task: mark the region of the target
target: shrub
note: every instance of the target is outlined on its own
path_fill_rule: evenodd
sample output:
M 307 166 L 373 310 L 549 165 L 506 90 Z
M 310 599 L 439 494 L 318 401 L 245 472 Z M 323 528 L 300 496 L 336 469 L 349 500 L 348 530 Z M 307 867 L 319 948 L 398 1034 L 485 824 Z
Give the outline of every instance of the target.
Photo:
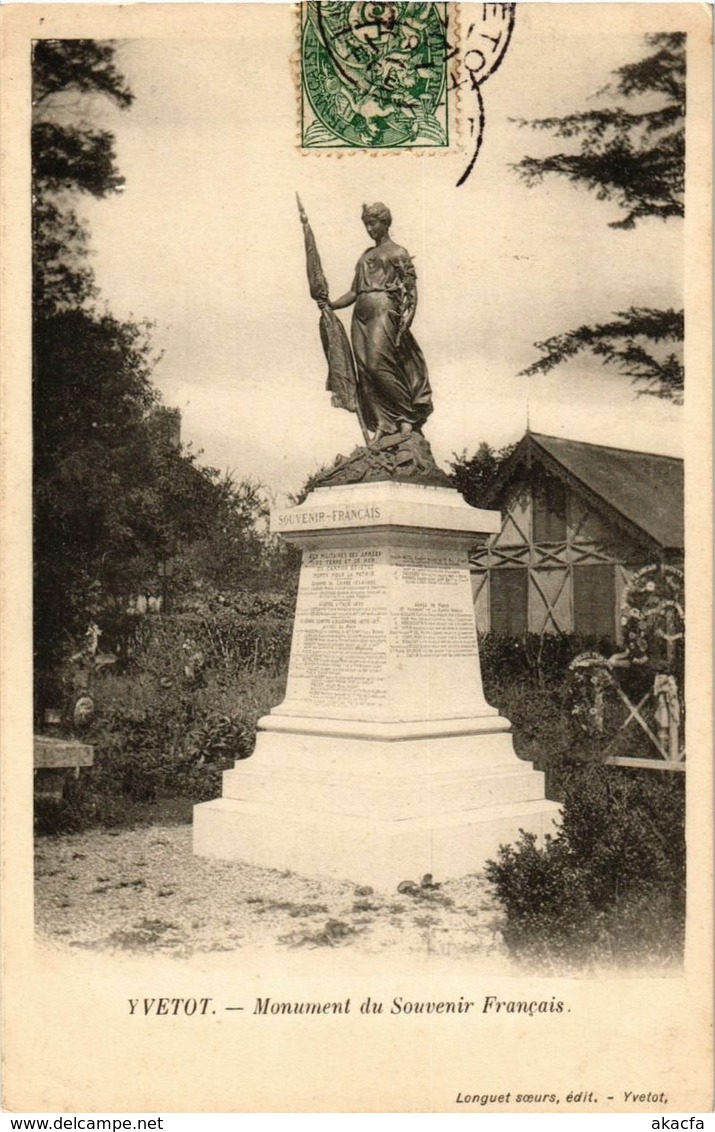
M 202 666 L 229 680 L 238 672 L 266 670 L 277 674 L 285 668 L 290 650 L 293 619 L 291 602 L 281 596 L 238 594 L 229 597 L 198 594 L 190 601 L 186 601 L 181 612 L 169 615 L 144 617 L 135 634 L 128 670 L 134 672 L 151 672 L 166 677 L 181 676 L 190 654 L 200 654 Z
M 77 779 L 71 774 L 67 774 L 61 800 L 55 800 L 39 795 L 34 802 L 34 831 L 40 835 L 56 835 L 80 832 L 92 824 L 96 820 L 97 808 L 92 792 L 88 789 L 87 770 L 83 770 L 81 778 Z
M 571 661 L 582 652 L 594 650 L 609 656 L 615 649 L 614 643 L 607 638 L 591 637 L 570 633 L 546 634 L 528 633 L 518 636 L 490 632 L 479 634 L 480 655 L 485 686 L 493 693 L 515 680 L 525 680 L 537 686 L 546 686 L 561 683 Z
M 669 887 L 680 893 L 684 892 L 685 872 L 685 775 L 664 772 L 588 765 L 573 769 L 566 781 L 561 835 L 579 859 L 587 864 L 591 881 L 591 898 L 601 906 L 616 900 L 622 892 L 650 886 Z
M 211 620 L 206 611 L 192 611 L 186 616 L 147 618 L 137 636 L 129 673 L 111 669 L 96 682 L 96 717 L 83 738 L 95 747 L 94 767 L 83 771 L 77 790 L 59 804 L 37 804 L 36 821 L 37 832 L 56 833 L 84 828 L 91 824 L 126 825 L 152 819 L 152 812 L 164 811 L 164 799 L 186 799 L 183 820 L 190 820 L 190 805 L 222 795 L 222 772 L 253 751 L 257 720 L 283 698 L 284 676 L 273 672 L 276 650 L 264 649 L 265 637 L 254 636 L 250 662 L 244 659 L 249 650 L 244 636 L 231 636 L 240 614 L 231 609 Z
M 548 836 L 542 849 L 537 848 L 536 835 L 522 831 L 516 846 L 500 846 L 498 862 L 487 861 L 486 872 L 505 908 L 506 922 L 503 931 L 504 943 L 516 954 L 543 961 L 581 956 L 584 944 L 592 938 L 591 916 L 592 912 L 584 879 L 565 840 Z
M 187 696 L 180 701 L 156 705 L 149 711 L 130 709 L 121 705 L 108 712 L 89 736 L 95 748 L 95 765 L 82 771 L 81 780 L 66 791 L 60 803 L 37 802 L 35 810 L 35 828 L 38 833 L 74 832 L 93 824 L 130 825 L 140 814 L 151 821 L 151 805 L 166 797 L 186 799 L 191 804 L 221 795 L 222 772 L 252 753 L 255 737 L 255 723 L 236 714 L 224 715 L 194 702 Z M 191 809 L 188 805 L 184 810 L 188 818 Z
M 569 664 L 577 656 L 588 651 L 611 656 L 616 646 L 606 638 L 586 637 L 574 634 L 527 634 L 517 637 L 494 633 L 480 634 L 480 651 L 485 697 L 512 723 L 516 753 L 546 771 L 548 796 L 560 800 L 562 796 L 558 782 L 561 765 L 568 760 L 602 761 L 604 753 L 652 758 L 656 754 L 651 741 L 633 719 L 625 730 L 620 730 L 627 713 L 615 689 L 608 686 L 603 699 L 602 730 L 596 726 L 588 710 L 594 704 L 593 669 L 570 671 Z M 619 668 L 616 679 L 633 703 L 639 703 L 653 686 L 653 670 L 641 667 Z
M 560 830 L 539 849 L 534 835 L 523 832 L 515 846 L 501 846 L 496 860 L 487 862 L 486 873 L 505 909 L 504 941 L 514 954 L 547 965 L 579 965 L 607 960 L 626 964 L 675 959 L 682 949 L 685 910 L 684 776 L 591 765 L 572 766 L 562 771 L 564 791 L 563 818 Z
M 96 736 L 97 748 L 96 765 L 92 783 L 95 792 L 110 798 L 123 796 L 135 801 L 152 801 L 167 794 L 199 801 L 221 794 L 221 772 L 251 754 L 256 729 L 237 715 L 224 715 L 197 703 L 194 697 L 187 695 L 175 701 L 166 702 L 150 713 L 132 717 L 123 707 L 111 713 Z

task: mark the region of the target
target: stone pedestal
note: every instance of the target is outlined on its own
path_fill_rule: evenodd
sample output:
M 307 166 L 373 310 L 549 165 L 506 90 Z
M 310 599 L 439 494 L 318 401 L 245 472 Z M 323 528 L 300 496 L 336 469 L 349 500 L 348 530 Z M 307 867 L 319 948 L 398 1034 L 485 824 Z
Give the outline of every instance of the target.
M 499 513 L 470 508 L 454 490 L 390 481 L 316 489 L 301 506 L 274 513 L 271 527 L 304 550 L 285 700 L 261 720 L 254 755 L 224 774 L 223 798 L 194 807 L 194 851 L 201 856 L 241 860 L 302 873 L 332 875 L 386 888 L 430 872 L 438 879 L 474 872 L 522 827 L 539 835 L 552 830 L 559 808 L 544 798 L 543 775 L 514 755 L 509 724 L 483 698 L 467 551 L 480 538 L 499 529 Z

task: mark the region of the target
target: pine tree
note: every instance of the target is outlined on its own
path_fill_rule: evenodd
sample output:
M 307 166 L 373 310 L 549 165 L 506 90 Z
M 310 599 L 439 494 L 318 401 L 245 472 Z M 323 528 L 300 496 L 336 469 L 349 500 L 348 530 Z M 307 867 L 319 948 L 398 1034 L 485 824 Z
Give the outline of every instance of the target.
M 523 126 L 552 133 L 556 138 L 577 140 L 578 152 L 554 153 L 543 158 L 526 157 L 513 168 L 529 187 L 540 183 L 546 175 L 558 175 L 595 193 L 599 200 L 611 202 L 625 215 L 609 223 L 611 228 L 630 229 L 650 217 L 667 221 L 684 215 L 685 112 L 686 82 L 685 34 L 679 33 L 658 33 L 645 37 L 652 52 L 641 60 L 623 66 L 614 71 L 614 81 L 600 92 L 607 104 L 565 116 L 518 122 Z M 541 374 L 586 350 L 627 375 L 639 388 L 639 392 L 682 404 L 684 384 L 682 353 L 684 312 L 632 306 L 605 323 L 581 326 L 535 344 L 544 355 L 522 372 L 526 377 Z
M 614 319 L 606 323 L 582 326 L 535 344 L 543 356 L 521 372 L 525 376 L 536 376 L 547 372 L 584 351 L 589 351 L 607 364 L 615 366 L 640 387 L 638 392 L 683 404 L 684 368 L 682 360 L 682 347 L 684 332 L 684 311 L 632 307 L 625 311 L 616 313 Z M 656 355 L 655 348 L 660 348 L 660 356 Z
M 571 115 L 518 122 L 523 126 L 552 133 L 558 138 L 579 140 L 578 153 L 556 153 L 542 158 L 526 157 L 514 167 L 529 186 L 538 183 L 548 174 L 565 177 L 576 185 L 584 185 L 600 199 L 614 202 L 626 215 L 610 224 L 613 228 L 630 229 L 647 216 L 665 220 L 683 216 L 686 70 L 684 33 L 647 35 L 647 44 L 656 50 L 644 59 L 621 67 L 614 72 L 615 80 L 600 92 L 610 101 L 620 98 L 629 101 L 627 106 L 619 104 L 579 111 Z

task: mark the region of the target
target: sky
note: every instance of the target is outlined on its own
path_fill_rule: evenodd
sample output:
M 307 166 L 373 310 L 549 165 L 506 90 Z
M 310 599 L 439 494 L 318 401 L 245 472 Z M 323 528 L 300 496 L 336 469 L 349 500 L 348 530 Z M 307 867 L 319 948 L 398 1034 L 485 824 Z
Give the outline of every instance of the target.
M 681 456 L 681 409 L 652 397 L 638 397 L 630 381 L 586 356 L 537 379 L 518 375 L 538 355 L 533 343 L 586 322 L 602 321 L 631 306 L 682 306 L 682 226 L 652 220 L 624 233 L 607 226 L 619 217 L 616 207 L 555 178 L 528 189 L 509 167 L 524 155 L 548 152 L 553 143 L 547 135 L 520 128 L 512 119 L 557 115 L 589 105 L 614 68 L 643 55 L 643 35 L 615 18 L 604 22 L 599 5 L 520 5 L 511 45 L 501 68 L 485 83 L 486 132 L 475 171 L 463 187 L 454 187 L 465 164 L 465 154 L 301 154 L 294 64 L 295 14 L 290 5 L 236 6 L 220 26 L 207 17 L 197 35 L 118 40 L 117 59 L 136 98 L 128 112 L 103 104 L 100 119 L 116 136 L 118 163 L 127 185 L 122 195 L 83 206 L 92 231 L 93 265 L 103 298 L 116 316 L 150 320 L 158 359 L 153 377 L 167 404 L 181 408 L 183 441 L 203 451 L 203 462 L 263 482 L 277 500 L 300 487 L 310 473 L 361 441 L 357 418 L 330 406 L 316 307 L 309 297 L 295 191 L 304 199 L 334 298 L 349 287 L 356 261 L 369 242 L 359 219 L 363 201 L 384 200 L 394 213 L 393 237 L 415 257 L 420 301 L 413 329 L 429 366 L 436 410 L 424 430 L 442 467 L 454 453 L 473 452 L 483 440 L 497 447 L 520 438 L 528 420 L 534 432 Z

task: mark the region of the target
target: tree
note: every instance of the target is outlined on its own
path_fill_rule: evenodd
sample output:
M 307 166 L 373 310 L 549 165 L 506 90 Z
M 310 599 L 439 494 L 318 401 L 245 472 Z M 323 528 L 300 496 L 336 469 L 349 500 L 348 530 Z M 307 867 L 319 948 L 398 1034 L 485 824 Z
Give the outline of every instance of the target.
M 684 368 L 682 360 L 682 345 L 684 334 L 684 311 L 631 307 L 627 311 L 617 312 L 614 320 L 601 324 L 581 326 L 574 330 L 557 335 L 535 345 L 544 355 L 521 373 L 526 376 L 533 376 L 547 372 L 583 351 L 590 351 L 608 364 L 617 366 L 623 374 L 642 387 L 638 392 L 682 404 L 684 384 Z M 654 350 L 661 346 L 660 357 Z
M 176 586 L 187 588 L 197 581 L 206 582 L 218 591 L 226 592 L 249 588 L 263 590 L 269 580 L 274 580 L 271 542 L 261 529 L 268 516 L 268 505 L 263 487 L 252 479 L 237 480 L 233 474 L 192 464 L 191 470 L 204 480 L 199 493 L 205 500 L 201 511 L 202 523 L 182 542 L 179 565 L 181 577 Z M 183 510 L 184 504 L 180 493 L 175 502 Z
M 72 640 L 85 626 L 88 617 L 99 614 L 102 565 L 116 557 L 131 535 L 123 508 L 123 471 L 136 471 L 132 459 L 117 461 L 117 454 L 136 445 L 136 431 L 156 399 L 149 380 L 148 347 L 138 327 L 99 314 L 91 307 L 97 291 L 88 258 L 89 233 L 74 207 L 78 194 L 109 195 L 121 186 L 110 133 L 87 126 L 84 116 L 92 96 L 100 95 L 125 108 L 132 98 L 115 66 L 113 45 L 86 40 L 39 40 L 33 46 L 32 205 L 33 239 L 33 357 L 35 648 L 37 670 L 41 673 L 56 666 Z
M 465 449 L 460 456 L 453 454 L 454 458 L 450 463 L 453 485 L 473 507 L 483 507 L 489 490 L 496 481 L 502 466 L 516 448 L 516 444 L 507 445 L 497 450 L 485 442 L 481 442 L 477 450 L 472 457 L 468 457 Z
M 686 85 L 685 35 L 680 33 L 646 35 L 646 43 L 656 51 L 641 60 L 621 67 L 614 72 L 615 80 L 600 92 L 609 97 L 619 96 L 632 101 L 628 109 L 620 105 L 582 111 L 563 117 L 519 121 L 520 125 L 553 133 L 557 138 L 580 139 L 579 153 L 556 153 L 543 158 L 526 157 L 514 167 L 529 186 L 538 183 L 548 174 L 564 176 L 573 183 L 584 185 L 600 199 L 612 201 L 627 215 L 611 223 L 611 227 L 629 229 L 645 217 L 657 217 L 664 220 L 683 215 L 685 140 L 685 101 Z
M 33 57 L 33 355 L 35 645 L 38 685 L 55 672 L 94 618 L 105 631 L 103 644 L 111 647 L 113 632 L 120 632 L 129 597 L 156 583 L 159 564 L 196 546 L 195 568 L 215 575 L 223 570 L 225 583 L 259 571 L 261 548 L 256 526 L 264 511 L 256 488 L 199 465 L 197 457 L 166 430 L 166 413 L 151 379 L 155 362 L 147 323 L 119 320 L 99 306 L 96 282 L 88 260 L 89 232 L 76 207 L 82 196 L 109 197 L 124 186 L 116 164 L 114 136 L 105 129 L 86 125 L 89 108 L 96 120 L 107 98 L 122 110 L 131 106 L 132 95 L 115 65 L 113 45 L 86 40 L 37 42 Z
M 33 106 L 40 106 L 54 95 L 76 92 L 87 94 L 99 94 L 107 96 L 123 108 L 130 106 L 134 97 L 129 89 L 125 78 L 116 68 L 114 57 L 115 53 L 113 44 L 109 41 L 44 39 L 35 41 L 33 48 Z
M 612 104 L 564 116 L 518 122 L 523 126 L 552 133 L 555 137 L 579 141 L 577 153 L 556 153 L 542 158 L 526 157 L 513 168 L 529 187 L 541 182 L 546 175 L 559 175 L 615 204 L 624 215 L 609 223 L 612 228 L 629 229 L 649 217 L 665 221 L 683 216 L 686 82 L 685 35 L 681 33 L 662 33 L 645 36 L 652 52 L 641 60 L 620 67 L 614 72 L 615 80 L 600 92 Z M 613 321 L 592 326 L 584 325 L 535 344 L 544 356 L 522 371 L 527 377 L 543 373 L 581 352 L 589 351 L 614 366 L 640 386 L 639 392 L 682 404 L 684 381 L 682 358 L 684 312 L 633 306 L 626 311 L 616 312 Z M 628 100 L 628 106 L 612 103 L 614 99 Z
M 59 312 L 35 321 L 33 364 L 35 587 L 35 645 L 39 667 L 52 667 L 85 627 L 88 617 L 99 618 L 114 589 L 108 581 L 122 571 L 129 585 L 139 556 L 156 548 L 142 533 L 142 495 L 150 472 L 151 448 L 147 441 L 145 419 L 157 399 L 149 380 L 151 359 L 140 327 L 122 323 L 108 315 L 97 317 L 79 309 Z
M 109 131 L 88 126 L 85 113 L 98 98 L 107 99 L 121 109 L 128 109 L 134 98 L 115 65 L 113 44 L 89 40 L 37 40 L 32 47 L 32 132 L 31 137 L 33 196 L 33 305 L 36 316 L 83 305 L 96 296 L 93 274 L 87 262 L 88 231 L 73 207 L 74 193 L 86 193 L 101 199 L 122 190 L 124 181 L 117 169 L 113 135 Z

